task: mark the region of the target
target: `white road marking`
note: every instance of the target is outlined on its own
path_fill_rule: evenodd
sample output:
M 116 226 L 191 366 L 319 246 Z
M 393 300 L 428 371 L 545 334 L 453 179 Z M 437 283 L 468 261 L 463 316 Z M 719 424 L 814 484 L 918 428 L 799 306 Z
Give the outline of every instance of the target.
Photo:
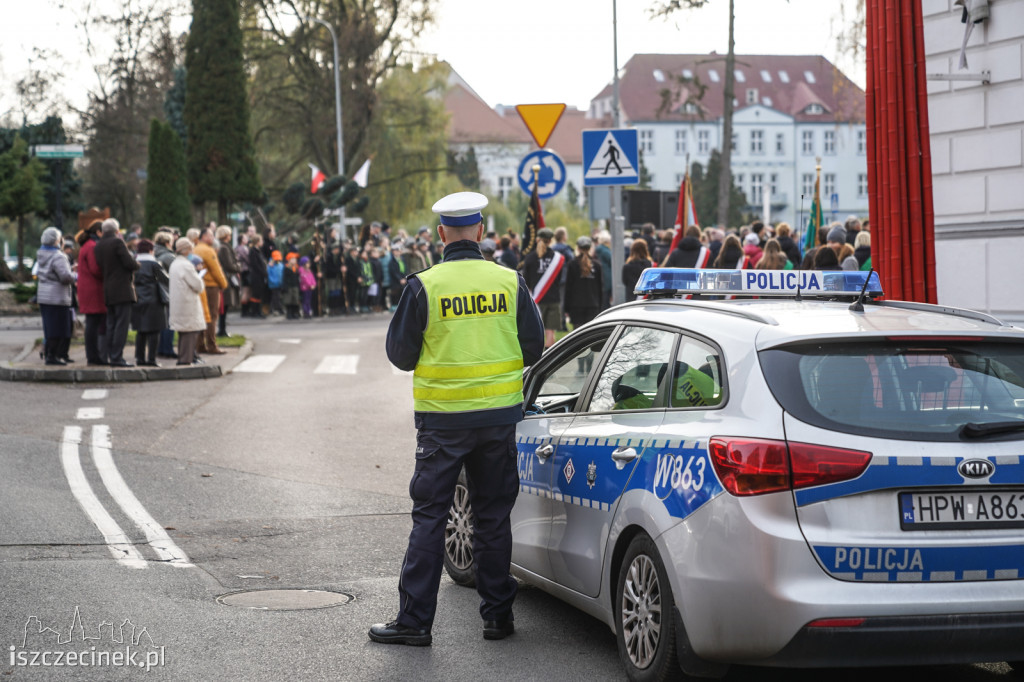
M 84 420 L 103 419 L 106 410 L 102 407 L 82 407 L 77 410 L 76 419 L 79 420 Z
M 88 389 L 83 392 L 82 399 L 85 400 L 100 400 L 105 399 L 108 395 L 108 389 Z
M 302 340 L 297 338 L 284 338 L 282 339 L 278 339 L 279 343 L 288 344 L 301 344 Z
M 314 371 L 314 374 L 356 374 L 359 359 L 359 355 L 329 355 L 324 357 L 318 366 Z
M 75 426 L 65 426 L 62 437 L 61 448 L 61 461 L 72 493 L 87 515 L 103 536 L 111 553 L 118 562 L 129 568 L 147 568 L 147 563 L 125 534 L 99 501 L 87 480 L 81 465 L 78 446 L 81 441 L 82 428 Z
M 272 373 L 285 359 L 286 355 L 268 355 L 254 355 L 249 357 L 233 369 L 233 373 L 243 372 L 262 373 Z
M 392 374 L 396 375 L 400 375 L 413 376 L 414 372 L 412 371 L 407 371 L 401 370 L 395 366 L 391 365 Z
M 112 458 L 109 427 L 105 425 L 96 425 L 92 427 L 91 447 L 93 460 L 107 490 L 123 511 L 144 533 L 150 545 L 162 561 L 166 561 L 177 567 L 193 567 L 185 554 L 170 538 L 162 526 L 156 522 L 139 501 L 122 478 Z

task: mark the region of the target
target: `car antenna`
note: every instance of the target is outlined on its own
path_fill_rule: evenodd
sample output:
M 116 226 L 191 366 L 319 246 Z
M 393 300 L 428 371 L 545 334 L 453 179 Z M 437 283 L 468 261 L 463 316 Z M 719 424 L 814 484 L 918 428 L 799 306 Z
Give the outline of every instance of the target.
M 850 305 L 848 309 L 853 312 L 864 313 L 864 308 L 863 303 L 865 299 L 866 290 L 871 278 L 871 275 L 875 273 L 875 269 L 871 268 L 868 273 L 861 291 L 857 299 Z
M 797 277 L 797 291 L 795 299 L 796 302 L 802 302 L 801 291 L 801 277 Z M 803 217 L 804 201 L 805 195 L 801 192 L 800 215 L 798 221 L 798 225 L 803 224 Z M 804 237 L 804 241 L 806 241 L 806 234 Z

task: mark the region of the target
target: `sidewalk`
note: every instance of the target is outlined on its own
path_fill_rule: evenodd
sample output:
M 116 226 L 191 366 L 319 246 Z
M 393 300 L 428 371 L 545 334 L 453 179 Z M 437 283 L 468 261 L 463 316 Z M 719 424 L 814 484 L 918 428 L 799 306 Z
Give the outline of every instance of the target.
M 0 343 L 0 381 L 35 381 L 76 383 L 87 382 L 103 382 L 107 383 L 216 378 L 228 373 L 252 353 L 253 345 L 249 340 L 241 348 L 225 348 L 226 355 L 202 355 L 205 364 L 188 366 L 177 366 L 174 359 L 158 358 L 161 368 L 147 367 L 117 368 L 86 365 L 84 345 L 72 344 L 68 355 L 75 362 L 66 366 L 46 366 L 34 339 L 42 336 L 41 324 L 38 316 L 30 317 L 0 317 L 0 340 L 4 330 L 16 330 L 20 332 L 17 336 L 23 338 L 30 332 L 37 330 L 29 339 L 20 344 Z M 125 359 L 132 363 L 134 356 L 134 346 L 130 344 L 125 349 Z

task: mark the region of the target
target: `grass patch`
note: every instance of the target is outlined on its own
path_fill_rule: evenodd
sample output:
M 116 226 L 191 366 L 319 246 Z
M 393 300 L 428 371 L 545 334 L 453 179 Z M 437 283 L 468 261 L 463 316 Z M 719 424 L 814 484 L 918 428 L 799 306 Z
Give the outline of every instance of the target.
M 217 336 L 217 342 L 218 346 L 228 348 L 240 348 L 246 343 L 247 339 L 244 335 L 233 334 L 231 337 L 225 337 Z M 129 330 L 126 342 L 125 347 L 134 346 L 136 338 L 136 332 L 133 330 Z M 72 340 L 72 345 L 84 345 L 84 338 L 81 336 L 75 336 Z M 41 345 L 44 339 L 41 337 L 36 339 L 36 344 Z M 175 339 L 175 344 L 177 343 L 177 339 Z

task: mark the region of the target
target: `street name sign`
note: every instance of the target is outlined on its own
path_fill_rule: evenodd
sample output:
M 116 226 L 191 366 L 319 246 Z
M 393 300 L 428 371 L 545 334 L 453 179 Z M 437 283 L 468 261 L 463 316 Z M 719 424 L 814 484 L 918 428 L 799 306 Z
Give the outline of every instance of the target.
M 65 144 L 63 145 L 49 144 L 43 145 L 36 145 L 32 147 L 32 151 L 37 158 L 50 159 L 56 159 L 79 158 L 84 156 L 84 146 L 80 144 Z

